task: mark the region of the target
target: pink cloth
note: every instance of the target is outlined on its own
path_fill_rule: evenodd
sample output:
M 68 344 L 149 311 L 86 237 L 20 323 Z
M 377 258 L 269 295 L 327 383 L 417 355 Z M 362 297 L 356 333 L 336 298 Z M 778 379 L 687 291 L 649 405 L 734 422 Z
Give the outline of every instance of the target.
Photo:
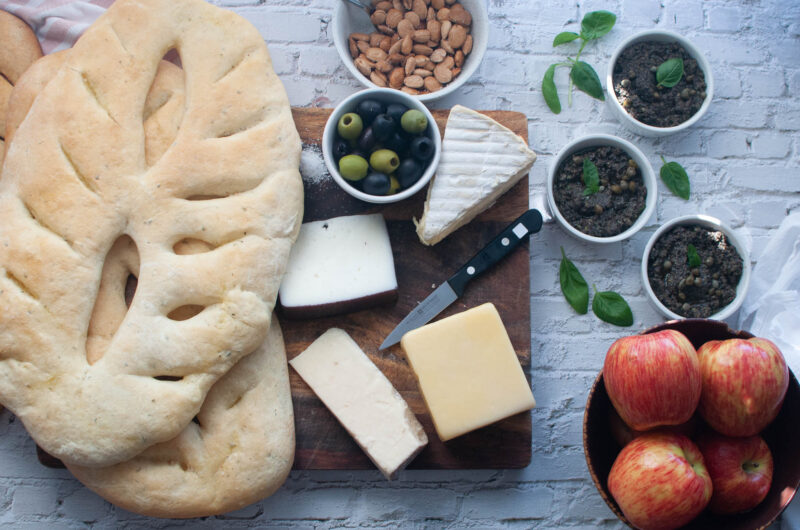
M 112 4 L 114 0 L 88 0 L 80 1 L 58 0 L 0 0 L 0 9 L 10 12 L 28 23 L 35 31 L 45 54 L 71 47 L 84 30 Z

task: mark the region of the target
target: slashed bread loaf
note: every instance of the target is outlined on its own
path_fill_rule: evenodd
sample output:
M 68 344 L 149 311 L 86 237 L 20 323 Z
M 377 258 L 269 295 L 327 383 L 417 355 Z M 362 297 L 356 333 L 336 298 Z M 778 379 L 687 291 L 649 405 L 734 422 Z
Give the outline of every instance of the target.
M 284 90 L 271 68 L 267 50 L 258 32 L 239 16 L 197 0 L 119 0 L 83 35 L 31 106 L 10 144 L 0 186 L 0 401 L 18 415 L 41 448 L 72 466 L 109 466 L 127 460 L 151 446 L 177 437 L 197 414 L 209 388 L 239 360 L 262 344 L 270 323 L 275 297 L 302 215 L 302 186 L 298 170 L 300 145 Z M 177 133 L 170 145 L 148 143 L 146 101 L 163 55 L 176 48 L 182 61 L 187 96 Z M 118 328 L 99 334 L 94 317 L 105 261 L 116 244 L 134 247 L 139 270 L 136 294 Z M 184 253 L 187 243 L 204 252 Z

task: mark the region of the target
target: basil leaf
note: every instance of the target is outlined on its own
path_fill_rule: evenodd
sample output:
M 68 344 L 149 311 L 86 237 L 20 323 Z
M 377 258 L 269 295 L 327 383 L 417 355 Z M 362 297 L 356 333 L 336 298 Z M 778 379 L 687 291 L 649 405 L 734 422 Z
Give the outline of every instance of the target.
M 588 196 L 598 192 L 599 190 L 599 174 L 596 166 L 586 157 L 583 158 L 583 174 L 582 176 L 585 187 L 583 192 L 583 196 Z
M 589 64 L 582 61 L 575 61 L 570 72 L 570 75 L 576 87 L 582 91 L 595 98 L 601 100 L 605 100 L 603 88 L 596 72 Z
M 678 162 L 666 162 L 663 156 L 661 157 L 663 164 L 660 170 L 660 176 L 667 187 L 676 195 L 686 200 L 690 199 L 690 183 L 688 175 L 683 167 Z
M 633 323 L 633 315 L 629 306 L 622 296 L 615 292 L 609 291 L 604 292 L 595 292 L 592 304 L 592 309 L 595 315 L 602 320 L 611 324 L 623 327 L 631 326 Z
M 563 247 L 561 247 L 562 259 L 559 269 L 559 279 L 562 292 L 570 305 L 580 314 L 586 314 L 588 311 L 589 292 L 587 283 L 577 268 L 566 256 Z
M 656 79 L 659 86 L 670 88 L 675 86 L 679 82 L 683 75 L 684 71 L 684 64 L 682 58 L 671 58 L 661 64 L 656 71 Z
M 542 82 L 542 93 L 547 104 L 551 111 L 558 115 L 561 111 L 561 106 L 554 80 L 554 75 L 557 64 L 553 64 L 547 69 Z
M 581 23 L 581 32 L 580 36 L 585 40 L 589 40 L 596 39 L 609 32 L 613 27 L 617 18 L 613 13 L 602 10 L 600 11 L 594 11 L 586 14 Z
M 697 251 L 696 247 L 692 244 L 687 244 L 687 253 L 688 263 L 690 267 L 694 268 L 700 266 L 702 262 Z
M 562 32 L 555 36 L 553 43 L 553 47 L 566 43 L 571 42 L 579 38 L 579 34 L 572 32 Z

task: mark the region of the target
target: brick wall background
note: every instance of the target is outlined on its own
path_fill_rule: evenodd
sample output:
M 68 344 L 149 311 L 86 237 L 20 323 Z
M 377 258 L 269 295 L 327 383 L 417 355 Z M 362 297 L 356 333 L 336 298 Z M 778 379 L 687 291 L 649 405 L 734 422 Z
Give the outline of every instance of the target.
M 149 519 L 115 508 L 81 486 L 67 471 L 46 469 L 37 463 L 33 444 L 9 411 L 0 412 L 0 527 L 31 528 L 125 527 L 129 528 L 218 527 L 334 528 L 349 527 L 463 528 L 502 525 L 511 528 L 603 528 L 620 526 L 589 480 L 582 451 L 581 422 L 587 392 L 610 344 L 624 332 L 589 315 L 576 316 L 559 293 L 557 273 L 561 244 L 589 280 L 602 289 L 618 290 L 630 302 L 636 319 L 631 333 L 662 321 L 645 297 L 639 277 L 640 258 L 647 239 L 660 223 L 678 215 L 697 212 L 715 215 L 741 231 L 756 262 L 771 233 L 786 215 L 800 207 L 800 0 L 547 0 L 489 0 L 491 29 L 489 48 L 481 68 L 460 92 L 434 104 L 447 109 L 457 102 L 474 108 L 520 110 L 528 115 L 531 147 L 540 155 L 531 175 L 531 194 L 540 193 L 552 158 L 565 143 L 580 135 L 597 132 L 613 133 L 636 143 L 658 170 L 660 154 L 687 167 L 692 183 L 692 199 L 687 202 L 672 195 L 660 182 L 658 211 L 646 229 L 625 243 L 601 246 L 580 244 L 555 225 L 547 225 L 532 243 L 531 269 L 532 339 L 532 386 L 539 405 L 533 412 L 533 457 L 530 467 L 516 471 L 405 471 L 396 482 L 386 483 L 377 472 L 295 472 L 277 494 L 266 501 L 220 517 L 183 523 Z M 538 90 L 546 66 L 564 57 L 565 50 L 550 47 L 555 33 L 576 28 L 584 13 L 603 8 L 619 15 L 613 31 L 588 47 L 583 56 L 602 76 L 615 45 L 633 32 L 654 27 L 675 30 L 703 49 L 713 68 L 717 92 L 707 116 L 689 131 L 663 139 L 644 139 L 631 134 L 616 121 L 606 105 L 577 92 L 572 106 L 557 116 L 548 111 Z M 277 70 L 296 106 L 332 106 L 361 87 L 340 63 L 327 28 L 338 0 L 214 0 L 251 20 L 266 38 Z M 566 88 L 566 71 L 558 71 L 557 82 L 562 96 Z M 793 518 L 784 516 L 784 527 L 800 528 L 800 517 Z

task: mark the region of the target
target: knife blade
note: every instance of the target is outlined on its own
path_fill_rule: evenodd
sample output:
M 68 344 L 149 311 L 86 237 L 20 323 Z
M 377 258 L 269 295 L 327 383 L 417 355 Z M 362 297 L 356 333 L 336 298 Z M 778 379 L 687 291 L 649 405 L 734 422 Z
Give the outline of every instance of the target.
M 398 343 L 404 334 L 427 323 L 461 296 L 465 291 L 467 284 L 507 256 L 532 234 L 538 232 L 541 228 L 543 220 L 540 212 L 532 207 L 505 228 L 451 277 L 439 286 L 404 318 L 385 339 L 378 350 L 382 350 Z

